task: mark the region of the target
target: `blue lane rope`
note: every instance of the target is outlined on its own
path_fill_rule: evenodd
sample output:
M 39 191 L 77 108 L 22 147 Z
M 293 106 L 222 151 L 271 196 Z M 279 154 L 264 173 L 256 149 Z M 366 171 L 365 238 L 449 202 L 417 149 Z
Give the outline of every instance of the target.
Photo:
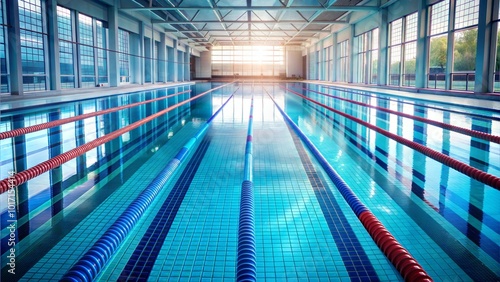
M 266 91 L 266 92 L 272 100 L 277 108 L 288 123 L 294 130 L 318 161 L 342 195 L 352 209 L 355 213 L 358 218 L 362 212 L 369 211 L 369 210 L 359 199 L 341 177 L 334 169 L 309 139 L 291 119 L 281 108 L 276 102 L 272 96 Z
M 238 253 L 236 271 L 236 280 L 240 282 L 245 281 L 256 281 L 256 257 L 255 238 L 254 215 L 253 181 L 253 98 L 252 96 L 250 111 L 245 153 L 244 178 L 241 191 L 239 224 L 238 239 Z
M 139 220 L 155 198 L 159 192 L 175 172 L 179 165 L 186 157 L 190 150 L 207 129 L 214 118 L 229 101 L 234 95 L 239 88 L 237 88 L 224 103 L 206 122 L 194 137 L 193 137 L 181 148 L 177 154 L 156 177 L 127 208 L 113 224 L 64 276 L 62 277 L 60 281 L 84 282 L 93 281 L 104 268 L 126 237 Z M 220 87 L 212 89 L 213 90 L 220 88 Z

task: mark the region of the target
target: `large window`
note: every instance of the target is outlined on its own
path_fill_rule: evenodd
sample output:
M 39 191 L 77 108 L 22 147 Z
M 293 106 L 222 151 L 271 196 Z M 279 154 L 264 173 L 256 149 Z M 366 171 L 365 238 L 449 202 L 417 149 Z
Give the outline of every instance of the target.
M 349 64 L 349 42 L 350 41 L 346 40 L 339 43 L 338 44 L 338 53 L 339 55 L 338 60 L 339 64 L 338 69 L 338 81 L 344 82 L 348 82 Z
M 156 82 L 160 82 L 161 78 L 160 77 L 160 71 L 159 64 L 160 66 L 159 58 L 159 54 L 160 42 L 156 41 L 154 41 L 154 51 L 153 49 L 154 58 L 156 58 L 154 61 L 154 68 L 155 80 Z M 166 48 L 165 49 L 166 51 Z
M 389 84 L 397 86 L 415 86 L 416 58 L 417 21 L 417 13 L 413 13 L 390 23 L 390 42 L 389 51 L 390 55 L 389 60 L 390 69 L 389 76 Z
M 129 33 L 126 31 L 119 29 L 118 39 L 119 55 L 120 83 L 125 83 L 130 82 L 130 65 L 129 60 L 130 62 L 129 56 L 130 58 L 129 51 Z
M 59 43 L 60 72 L 61 88 L 88 87 L 93 87 L 99 84 L 103 84 L 108 82 L 107 41 L 107 29 L 102 22 L 91 17 L 81 14 L 78 15 L 78 25 L 77 27 L 74 18 L 75 12 L 58 5 L 57 10 L 58 31 Z M 76 69 L 77 61 L 78 60 L 80 67 Z M 80 77 L 81 83 L 75 78 Z M 75 55 L 77 48 L 79 56 Z
M 449 0 L 445 0 L 431 6 L 431 14 L 429 29 L 430 38 L 429 59 L 429 67 L 427 77 L 427 87 L 434 88 L 445 89 L 445 71 L 447 59 L 447 45 L 449 9 Z
M 371 68 L 370 79 L 370 83 L 373 84 L 377 84 L 378 70 L 378 64 L 379 54 L 378 50 L 379 46 L 379 29 L 377 28 L 372 31 L 372 40 L 371 61 L 371 65 L 370 70 Z
M 399 86 L 401 77 L 400 78 L 401 72 L 401 59 L 402 37 L 402 33 L 403 19 L 401 18 L 390 23 L 390 34 L 389 57 L 389 84 Z
M 96 85 L 95 76 L 95 70 L 94 43 L 94 37 L 92 23 L 92 18 L 82 14 L 79 14 L 79 28 L 80 58 L 81 80 L 82 80 L 81 87 L 92 87 Z
M 358 43 L 358 48 L 357 61 L 358 65 L 357 74 L 357 81 L 360 83 L 373 84 L 377 83 L 377 74 L 378 52 L 378 28 L 362 34 L 357 37 Z
M 329 46 L 329 47 L 324 48 L 324 69 L 325 71 L 324 80 L 328 81 L 332 81 L 332 73 L 333 53 L 333 46 Z
M 496 57 L 494 81 L 494 91 L 496 92 L 500 92 L 500 26 L 499 28 L 500 20 L 500 7 L 499 10 L 495 11 L 496 17 L 497 34 L 496 51 Z
M 62 7 L 58 5 L 57 10 L 58 33 L 59 39 L 59 48 L 60 68 L 60 72 L 61 88 L 75 88 L 75 68 L 74 57 L 73 30 L 72 26 L 73 26 L 72 14 L 70 10 Z
M 283 46 L 214 46 L 212 50 L 212 76 L 281 76 L 285 74 L 284 57 Z
M 42 6 L 40 0 L 18 0 L 19 6 L 21 57 L 23 80 L 23 87 L 24 91 L 46 90 L 47 83 L 45 57 L 44 48 L 46 40 L 46 36 L 43 30 Z
M 6 47 L 5 33 L 3 11 L 3 1 L 0 1 L 0 92 L 3 93 L 9 92 L 9 80 L 7 64 Z
M 99 84 L 108 83 L 107 50 L 106 37 L 107 39 L 107 28 L 104 27 L 102 22 L 96 19 L 96 40 L 98 49 L 97 50 L 97 60 L 98 82 Z
M 454 48 L 453 52 L 454 56 L 453 64 L 452 83 L 451 88 L 459 90 L 472 90 L 474 89 L 476 53 L 477 39 L 477 28 L 479 12 L 479 0 L 457 0 L 456 4 L 454 34 Z

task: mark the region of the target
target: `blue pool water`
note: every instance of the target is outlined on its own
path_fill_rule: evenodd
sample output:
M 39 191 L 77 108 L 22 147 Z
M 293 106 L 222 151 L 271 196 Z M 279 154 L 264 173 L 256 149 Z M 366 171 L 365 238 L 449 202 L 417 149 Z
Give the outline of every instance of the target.
M 412 255 L 435 281 L 494 281 L 500 279 L 500 192 L 410 148 L 287 91 L 282 86 L 300 93 L 319 102 L 449 156 L 500 178 L 500 145 L 379 110 L 336 99 L 316 92 L 335 96 L 500 136 L 500 111 L 312 84 L 294 83 L 239 83 L 226 86 L 189 103 L 18 187 L 16 197 L 16 275 L 8 273 L 9 214 L 7 193 L 1 194 L 2 279 L 50 281 L 59 279 L 74 265 L 211 116 L 235 93 L 194 147 L 191 152 L 99 275 L 98 281 L 152 280 L 235 280 L 241 186 L 244 176 L 245 150 L 251 100 L 253 96 L 253 175 L 257 280 L 364 281 L 392 281 L 403 280 L 400 274 L 377 246 L 330 179 L 284 119 L 271 97 L 302 130 L 365 205 Z M 189 85 L 40 107 L 1 112 L 0 132 L 167 95 L 189 89 L 193 92 L 149 104 L 0 141 L 1 149 L 0 172 L 3 179 L 13 170 L 21 171 L 221 84 L 198 83 Z

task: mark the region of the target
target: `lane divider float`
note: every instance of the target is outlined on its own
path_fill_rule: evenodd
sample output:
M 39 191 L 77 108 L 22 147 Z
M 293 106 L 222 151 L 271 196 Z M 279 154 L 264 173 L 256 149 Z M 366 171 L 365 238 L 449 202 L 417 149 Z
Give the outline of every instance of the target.
M 191 149 L 206 131 L 211 123 L 211 122 L 234 95 L 239 88 L 237 88 L 225 102 L 206 122 L 202 127 L 179 151 L 176 155 L 156 177 L 140 194 L 96 242 L 72 267 L 60 280 L 64 282 L 83 282 L 94 281 L 107 264 L 116 251 L 153 201 L 162 188 L 170 179 L 176 170 L 189 153 Z
M 18 186 L 54 168 L 59 166 L 68 161 L 82 155 L 87 152 L 126 133 L 172 110 L 190 102 L 218 89 L 234 83 L 236 82 L 232 82 L 211 89 L 196 96 L 188 99 L 149 116 L 141 120 L 102 136 L 81 146 L 77 147 L 39 164 L 26 170 L 19 172 L 12 176 L 4 179 L 0 181 L 0 194 L 9 190 L 9 187 Z
M 290 89 L 280 86 L 288 91 L 309 101 L 331 111 L 362 125 L 411 148 L 427 156 L 452 168 L 478 181 L 488 185 L 500 191 L 500 178 L 471 166 L 437 151 L 413 141 L 407 139 L 371 124 L 365 121 L 328 106 L 314 100 Z
M 363 204 L 346 183 L 309 139 L 282 109 L 270 94 L 266 91 L 284 118 L 304 143 L 325 171 L 356 215 L 377 245 L 396 268 L 403 278 L 407 281 L 417 281 L 428 282 L 433 281 L 423 268 L 417 261 L 394 237 L 367 207 Z
M 145 104 L 154 102 L 180 95 L 186 93 L 191 92 L 191 90 L 187 90 L 172 94 L 167 96 L 139 102 L 98 111 L 79 115 L 48 122 L 26 127 L 23 128 L 19 128 L 4 132 L 0 132 L 0 140 L 15 137 L 45 129 L 84 119 L 110 113 L 129 108 Z
M 336 99 L 359 105 L 366 107 L 372 108 L 383 111 L 389 113 L 419 121 L 433 125 L 441 128 L 446 129 L 488 141 L 500 144 L 500 136 L 498 136 L 483 132 L 469 129 L 437 121 L 426 118 L 408 114 L 402 112 L 396 111 L 382 107 L 372 105 L 345 98 L 339 97 L 325 93 L 305 88 L 302 88 L 305 90 Z
M 241 191 L 238 242 L 238 251 L 236 271 L 236 281 L 240 282 L 247 281 L 249 282 L 256 281 L 256 252 L 255 239 L 254 208 L 253 185 L 253 114 L 254 100 L 252 96 L 250 111 L 247 135 L 245 152 L 244 175 Z

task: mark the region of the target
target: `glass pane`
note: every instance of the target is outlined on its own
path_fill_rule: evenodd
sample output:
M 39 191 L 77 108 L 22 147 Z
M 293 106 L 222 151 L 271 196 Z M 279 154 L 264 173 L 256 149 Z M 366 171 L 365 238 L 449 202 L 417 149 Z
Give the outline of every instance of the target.
M 462 31 L 455 33 L 454 62 L 453 71 L 469 71 L 473 72 L 475 70 L 477 37 L 477 29 L 470 29 Z
M 278 76 L 280 71 L 276 71 L 283 67 L 284 52 L 282 46 L 273 47 L 275 46 L 214 46 L 212 50 L 212 75 L 219 75 L 232 76 L 236 75 L 271 76 Z
M 445 0 L 438 3 L 434 5 L 432 5 L 431 9 L 430 32 L 431 35 L 434 35 L 446 32 L 448 31 L 449 8 L 449 0 Z
M 499 30 L 497 32 L 497 39 L 496 50 L 497 50 L 496 54 L 497 54 L 495 67 L 494 84 L 494 90 L 495 92 L 499 92 L 500 90 L 500 27 Z
M 61 88 L 75 88 L 74 69 L 74 58 L 73 53 L 74 47 L 73 40 L 72 15 L 70 10 L 62 7 L 58 5 L 57 10 L 58 33 L 59 39 L 59 48 L 61 83 Z
M 377 28 L 372 31 L 372 50 L 378 49 L 379 45 L 379 29 Z
M 119 54 L 120 76 L 120 82 L 123 83 L 128 82 L 130 81 L 129 72 L 130 65 L 129 64 L 129 33 L 126 31 L 119 29 L 118 40 Z
M 437 36 L 431 37 L 430 42 L 429 60 L 428 79 L 428 87 L 432 88 L 445 89 L 445 74 L 447 58 L 447 35 Z
M 404 85 L 407 86 L 415 86 L 416 61 L 416 42 L 413 42 L 405 44 L 404 61 Z
M 96 20 L 96 32 L 97 46 L 98 48 L 97 53 L 98 75 L 98 82 L 99 84 L 108 82 L 107 65 L 107 52 L 106 48 L 107 48 L 106 38 L 107 28 L 104 28 L 102 22 Z
M 417 13 L 413 13 L 413 14 L 407 16 L 406 19 L 405 39 L 406 42 L 411 41 L 413 41 L 417 39 Z
M 92 18 L 82 14 L 79 14 L 79 29 L 80 57 L 80 61 L 81 65 L 80 69 L 82 77 L 82 87 L 92 87 L 96 85 L 95 80 L 95 66 L 94 51 L 93 47 L 94 43 L 94 38 L 92 24 Z
M 0 92 L 3 93 L 9 92 L 8 78 L 7 71 L 5 41 L 4 32 L 4 28 L 0 28 Z M 3 15 L 3 2 L 0 2 L 0 24 L 2 25 L 4 24 Z
M 377 79 L 378 71 L 377 73 L 378 65 L 378 50 L 373 50 L 371 56 L 372 60 L 371 65 L 371 83 L 373 84 L 377 84 Z
M 399 44 L 402 42 L 402 18 L 392 22 L 390 25 L 390 45 L 394 45 Z
M 46 90 L 46 85 L 45 69 L 44 46 L 45 36 L 43 33 L 43 26 L 40 0 L 19 0 L 19 5 L 21 48 L 21 57 L 23 77 L 23 88 L 25 91 Z
M 396 45 L 398 46 L 391 47 L 389 51 L 390 51 L 390 85 L 399 85 L 401 66 L 401 45 Z
M 457 0 L 456 4 L 455 23 L 455 29 L 459 29 L 465 27 L 477 25 L 478 21 L 479 11 L 479 0 Z

